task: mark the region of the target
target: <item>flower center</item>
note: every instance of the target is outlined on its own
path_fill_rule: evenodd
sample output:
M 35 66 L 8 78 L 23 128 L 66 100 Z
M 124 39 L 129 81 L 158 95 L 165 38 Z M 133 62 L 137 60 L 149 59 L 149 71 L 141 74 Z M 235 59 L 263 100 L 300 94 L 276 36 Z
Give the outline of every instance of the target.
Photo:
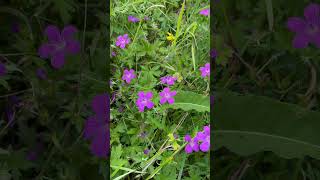
M 56 48 L 58 48 L 56 50 L 58 51 L 64 49 L 66 46 L 66 42 L 65 41 L 61 41 L 61 42 L 56 44 Z
M 147 103 L 147 99 L 145 98 L 143 98 L 142 103 L 144 105 L 148 104 Z
M 319 32 L 319 28 L 318 27 L 314 25 L 310 25 L 310 28 L 308 28 L 308 33 L 312 35 L 318 32 Z
M 164 97 L 168 99 L 169 97 L 170 99 L 170 94 L 169 93 L 165 93 L 164 96 Z

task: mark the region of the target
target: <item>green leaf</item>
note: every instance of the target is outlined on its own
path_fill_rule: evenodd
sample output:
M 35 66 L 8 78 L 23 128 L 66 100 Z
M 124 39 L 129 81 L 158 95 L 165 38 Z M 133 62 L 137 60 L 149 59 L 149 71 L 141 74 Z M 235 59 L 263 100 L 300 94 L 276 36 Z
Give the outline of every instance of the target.
M 199 112 L 209 112 L 210 110 L 210 106 L 209 97 L 199 94 L 193 92 L 185 91 L 177 91 L 177 95 L 175 97 L 175 103 L 169 106 L 170 107 L 174 109 L 181 109 L 185 111 L 195 110 Z
M 285 103 L 265 97 L 250 95 L 241 95 L 231 92 L 219 91 L 216 96 L 215 105 L 213 115 L 215 120 L 214 127 L 215 127 L 214 134 L 215 143 L 213 148 L 217 149 L 224 146 L 230 150 L 241 155 L 248 155 L 262 151 L 271 151 L 284 158 L 302 158 L 307 155 L 320 160 L 320 141 L 318 137 L 320 136 L 320 131 L 314 131 L 315 127 L 320 127 L 320 112 L 309 111 L 293 104 Z

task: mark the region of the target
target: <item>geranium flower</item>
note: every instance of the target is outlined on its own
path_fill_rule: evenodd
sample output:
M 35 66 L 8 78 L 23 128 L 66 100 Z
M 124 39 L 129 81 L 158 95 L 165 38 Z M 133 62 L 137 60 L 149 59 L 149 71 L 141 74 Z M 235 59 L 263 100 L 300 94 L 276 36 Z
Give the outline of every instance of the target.
M 58 69 L 62 67 L 65 63 L 65 56 L 71 54 L 73 55 L 78 53 L 79 52 L 81 47 L 80 42 L 75 39 L 74 40 L 74 35 L 77 31 L 77 30 L 74 26 L 70 25 L 67 26 L 62 30 L 61 35 L 58 27 L 52 25 L 48 25 L 50 26 L 47 26 L 44 33 L 48 38 L 48 43 L 46 43 L 42 44 L 38 50 L 38 53 L 41 58 L 51 58 L 51 64 L 54 68 Z
M 122 37 L 121 35 L 117 37 L 116 44 L 116 46 L 121 47 L 119 48 L 124 49 L 128 43 L 129 44 L 131 42 L 130 37 L 129 39 L 128 34 L 124 34 Z
M 316 46 L 316 47 L 320 48 L 320 7 L 318 4 L 312 3 L 311 4 L 307 6 L 304 10 L 304 17 L 306 18 L 294 17 L 290 17 L 287 22 L 287 26 L 289 30 L 296 33 L 292 43 L 294 48 L 306 48 L 310 42 Z
M 0 64 L 0 76 L 4 76 L 7 72 L 7 70 L 5 64 L 1 63 Z
M 17 96 L 13 95 L 8 98 L 8 102 L 5 107 L 5 113 L 8 124 L 9 122 L 10 127 L 14 126 L 13 125 L 14 116 L 16 111 L 16 108 L 20 106 L 20 100 Z
M 134 22 L 138 22 L 141 20 L 139 18 L 132 16 L 128 16 L 128 21 L 131 22 L 136 23 Z
M 205 16 L 209 16 L 210 14 L 210 9 L 208 8 L 206 9 L 204 9 L 199 12 L 199 14 Z
M 202 132 L 198 132 L 196 136 L 197 139 L 200 144 L 200 150 L 204 152 L 208 152 L 210 148 L 210 126 L 204 126 L 203 130 Z
M 149 109 L 153 108 L 154 104 L 151 100 L 152 96 L 153 98 L 153 93 L 151 92 L 145 92 L 141 91 L 139 92 L 138 93 L 138 98 L 136 102 L 136 106 L 137 105 L 140 112 L 144 112 L 145 107 L 147 107 Z
M 190 135 L 186 134 L 188 135 L 185 135 L 184 140 L 189 143 L 185 146 L 185 152 L 188 154 L 192 153 L 194 150 L 194 152 L 198 152 L 199 151 L 199 147 L 197 138 L 196 137 L 192 139 Z
M 105 94 L 98 95 L 94 97 L 91 104 L 92 108 L 95 113 L 95 115 L 89 117 L 86 122 L 85 124 L 84 133 L 84 137 L 92 142 L 90 148 L 92 153 L 98 157 L 107 157 L 109 154 L 110 139 L 109 124 L 109 118 L 110 114 L 109 109 L 109 101 L 110 103 L 109 95 L 105 93 Z
M 174 85 L 174 84 L 177 79 L 176 77 L 170 76 L 164 76 L 166 77 L 161 77 L 160 79 L 162 84 L 173 85 Z
M 173 104 L 174 103 L 174 99 L 173 96 L 174 96 L 178 93 L 175 91 L 170 91 L 170 88 L 166 87 L 163 91 L 158 94 L 162 97 L 160 100 L 160 104 L 165 104 L 163 103 L 168 102 L 169 104 Z
M 210 63 L 206 63 L 205 66 L 201 67 L 200 66 L 201 75 L 202 77 L 206 77 L 206 76 L 210 77 Z
M 132 79 L 133 79 L 137 76 L 134 74 L 134 70 L 132 69 L 128 70 L 126 69 L 125 68 L 124 73 L 122 77 L 123 78 L 121 79 L 126 81 L 126 83 L 130 83 Z
M 150 150 L 149 149 L 145 149 L 144 152 L 145 155 L 149 154 Z

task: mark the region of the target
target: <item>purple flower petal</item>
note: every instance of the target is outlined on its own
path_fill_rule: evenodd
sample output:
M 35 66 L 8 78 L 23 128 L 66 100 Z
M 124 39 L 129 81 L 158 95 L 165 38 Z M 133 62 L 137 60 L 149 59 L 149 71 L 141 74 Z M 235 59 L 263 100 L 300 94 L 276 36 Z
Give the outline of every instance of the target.
M 60 52 L 55 53 L 53 56 L 51 60 L 51 64 L 54 68 L 58 69 L 62 68 L 63 64 L 64 66 L 65 60 L 65 56 L 63 52 L 64 51 L 60 51 Z
M 66 49 L 67 53 L 74 54 L 78 54 L 76 53 L 80 52 L 81 46 L 79 41 L 73 40 L 69 40 L 67 41 L 66 42 Z
M 140 112 L 144 112 L 145 106 L 141 105 L 138 105 L 138 108 Z
M 190 144 L 187 144 L 185 147 L 185 151 L 188 155 L 189 154 L 193 152 L 193 149 Z
M 77 28 L 72 25 L 67 25 L 69 26 L 65 26 L 61 34 L 62 38 L 66 41 L 68 41 L 73 40 L 74 36 L 74 34 L 78 31 Z
M 320 9 L 318 4 L 313 3 L 309 5 L 305 8 L 304 13 L 304 15 L 307 21 L 313 25 L 320 25 Z
M 190 135 L 188 133 L 186 136 L 185 134 L 184 140 L 187 142 L 191 142 L 192 139 Z
M 38 50 L 38 55 L 42 58 L 47 58 L 51 57 L 54 51 L 56 51 L 56 47 L 53 45 L 51 45 L 47 43 L 42 45 L 41 45 L 39 49 Z
M 304 19 L 297 17 L 292 17 L 290 18 L 289 18 L 287 22 L 287 26 L 290 31 L 298 33 L 300 32 L 304 32 L 304 31 L 307 26 L 307 25 Z
M 161 98 L 160 100 L 160 104 L 164 104 L 167 100 L 166 98 Z
M 85 123 L 84 133 L 84 137 L 87 139 L 90 139 L 95 136 L 96 132 L 97 128 L 98 130 L 99 128 L 102 124 L 97 117 L 98 116 L 90 116 Z
M 61 38 L 59 28 L 56 26 L 50 25 L 46 27 L 45 31 L 45 35 L 47 35 L 49 43 L 57 43 L 61 41 Z
M 208 152 L 210 148 L 210 143 L 206 141 L 202 143 L 201 142 L 200 149 L 200 150 L 204 152 Z
M 145 95 L 146 98 L 151 99 L 153 96 L 152 92 L 146 92 Z
M 107 111 L 110 101 L 108 94 L 105 93 L 105 94 L 98 95 L 93 98 L 91 105 L 94 112 L 99 115 L 106 115 L 107 113 Z
M 154 103 L 150 101 L 148 101 L 146 106 L 150 109 L 154 106 Z
M 306 48 L 308 46 L 309 40 L 308 36 L 307 36 L 303 34 L 298 34 L 294 37 L 293 42 L 293 47 L 296 48 Z
M 140 98 L 144 98 L 144 93 L 145 92 L 141 91 L 139 92 L 138 93 L 138 97 Z
M 96 136 L 91 142 L 90 148 L 92 153 L 98 157 L 106 157 L 108 155 L 109 149 L 109 137 L 108 137 L 106 132 L 100 131 Z
M 175 102 L 174 98 L 169 98 L 168 101 L 169 104 L 173 104 Z
M 174 91 L 170 92 L 171 97 L 172 96 L 175 96 L 177 93 L 177 91 Z

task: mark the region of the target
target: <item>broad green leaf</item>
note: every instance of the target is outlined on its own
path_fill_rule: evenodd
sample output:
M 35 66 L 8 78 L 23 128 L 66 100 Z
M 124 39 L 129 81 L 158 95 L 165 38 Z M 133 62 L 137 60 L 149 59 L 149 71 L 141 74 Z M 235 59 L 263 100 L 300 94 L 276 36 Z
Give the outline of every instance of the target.
M 215 141 L 213 146 L 214 150 L 224 146 L 230 150 L 241 155 L 249 155 L 261 151 L 271 151 L 285 158 L 302 158 L 307 155 L 315 158 L 320 159 L 320 131 L 315 128 L 320 127 L 320 112 L 309 111 L 303 108 L 293 104 L 284 103 L 270 98 L 252 95 L 241 95 L 231 92 L 219 91 L 216 96 L 215 105 L 213 112 L 214 120 L 214 137 Z
M 176 109 L 181 109 L 186 111 L 195 110 L 199 112 L 209 112 L 210 110 L 210 108 L 209 97 L 199 94 L 193 92 L 185 91 L 177 91 L 177 95 L 175 97 L 175 103 L 169 106 L 170 107 Z

